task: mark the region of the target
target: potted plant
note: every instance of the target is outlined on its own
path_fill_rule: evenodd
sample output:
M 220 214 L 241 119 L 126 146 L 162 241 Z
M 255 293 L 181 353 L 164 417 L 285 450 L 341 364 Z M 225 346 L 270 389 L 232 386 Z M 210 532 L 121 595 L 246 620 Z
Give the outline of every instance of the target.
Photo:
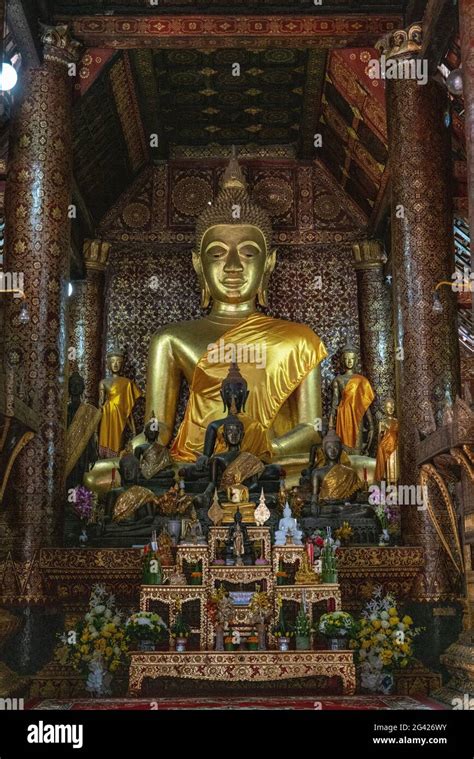
M 115 597 L 107 592 L 103 586 L 96 585 L 92 590 L 89 602 L 89 610 L 73 629 L 60 635 L 61 644 L 55 652 L 56 659 L 64 666 L 69 664 L 83 673 L 86 680 L 86 690 L 98 697 L 110 696 L 113 676 L 119 666 L 127 661 L 128 648 L 121 614 L 116 608 Z
M 225 651 L 234 651 L 234 637 L 233 630 L 229 629 L 224 638 L 224 647 Z
M 173 540 L 174 546 L 178 542 L 181 532 L 181 519 L 190 506 L 192 501 L 192 497 L 185 494 L 184 483 L 181 479 L 179 484 L 177 483 L 169 489 L 166 493 L 159 497 L 159 512 L 168 517 L 167 528 L 169 533 Z
M 247 637 L 247 641 L 248 649 L 252 651 L 256 651 L 258 650 L 259 638 L 257 633 L 255 630 Z
M 190 627 L 184 620 L 181 608 L 180 606 L 174 622 L 175 623 L 171 626 L 170 631 L 175 640 L 175 650 L 178 652 L 185 652 L 187 647 L 187 643 L 190 632 Z
M 125 629 L 127 638 L 130 648 L 135 648 L 142 651 L 151 651 L 155 650 L 156 643 L 162 639 L 167 628 L 163 620 L 158 614 L 144 611 L 140 611 L 130 616 L 126 622 Z
M 153 532 L 151 543 L 147 545 L 143 548 L 142 579 L 142 583 L 146 585 L 161 585 L 163 582 L 163 575 L 161 562 L 158 550 L 158 546 L 156 538 L 156 532 Z
M 303 601 L 302 600 L 295 622 L 295 640 L 296 650 L 309 650 L 311 647 L 311 626 L 305 608 Z
M 414 627 L 413 619 L 409 616 L 399 613 L 396 600 L 392 594 L 383 595 L 382 588 L 378 587 L 365 609 L 358 623 L 352 646 L 355 650 L 362 686 L 366 690 L 388 694 L 392 691 L 394 683 L 394 671 L 399 668 L 406 668 L 413 656 L 413 645 L 417 636 L 422 632 L 422 628 Z
M 286 622 L 284 615 L 283 606 L 281 597 L 278 597 L 277 602 L 277 606 L 279 610 L 278 623 L 273 628 L 273 633 L 277 639 L 279 651 L 285 652 L 289 650 L 290 640 L 294 633 L 292 625 Z
M 331 650 L 342 650 L 349 647 L 348 638 L 354 631 L 354 622 L 353 618 L 349 613 L 342 611 L 333 611 L 322 615 L 319 622 L 319 632 L 328 640 L 328 648 Z
M 329 583 L 334 584 L 338 582 L 336 551 L 339 547 L 339 543 L 332 538 L 331 533 L 331 529 L 329 526 L 326 531 L 326 536 L 323 547 L 321 550 L 321 558 L 322 562 L 321 579 L 322 583 Z
M 201 563 L 197 562 L 194 567 L 193 571 L 191 572 L 190 583 L 192 585 L 202 585 L 202 574 Z

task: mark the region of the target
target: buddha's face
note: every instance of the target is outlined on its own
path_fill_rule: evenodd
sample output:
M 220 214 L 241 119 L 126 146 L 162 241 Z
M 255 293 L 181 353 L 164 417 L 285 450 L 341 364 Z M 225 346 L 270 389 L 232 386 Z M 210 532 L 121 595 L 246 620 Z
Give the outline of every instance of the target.
M 123 357 L 116 355 L 112 355 L 108 357 L 108 364 L 111 372 L 115 374 L 119 374 L 122 368 L 123 364 Z
M 264 275 L 267 263 L 267 253 L 265 240 L 263 234 L 257 227 L 249 225 L 229 225 L 225 224 L 215 226 L 206 231 L 202 241 L 200 258 L 201 262 L 202 273 L 210 293 L 212 299 L 219 302 L 238 303 L 248 301 L 255 298 Z
M 344 366 L 348 369 L 353 369 L 355 365 L 357 356 L 355 352 L 349 351 L 347 351 L 343 353 L 343 358 Z
M 236 424 L 230 424 L 225 426 L 223 431 L 226 442 L 230 445 L 238 445 L 241 443 L 243 436 L 243 432 L 241 426 Z
M 325 443 L 324 447 L 324 451 L 328 460 L 332 462 L 333 461 L 338 461 L 342 451 L 342 444 L 337 440 L 335 441 L 329 441 Z
M 69 394 L 72 396 L 80 396 L 84 391 L 84 387 L 85 387 L 83 378 L 78 374 L 73 374 L 69 379 Z
M 150 420 L 145 426 L 144 431 L 145 437 L 148 442 L 151 443 L 155 442 L 157 440 L 159 433 L 159 428 L 158 423 L 154 420 Z
M 139 463 L 134 455 L 126 455 L 120 459 L 119 470 L 122 484 L 135 484 L 137 481 L 139 473 Z
M 390 399 L 386 401 L 385 408 L 386 414 L 389 416 L 393 416 L 395 411 L 395 405 L 393 400 L 391 399 Z

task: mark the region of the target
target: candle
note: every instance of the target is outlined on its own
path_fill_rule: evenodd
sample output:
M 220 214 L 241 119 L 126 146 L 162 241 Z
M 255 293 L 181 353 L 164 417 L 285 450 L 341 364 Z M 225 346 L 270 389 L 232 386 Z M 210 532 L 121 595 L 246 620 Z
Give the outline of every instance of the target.
M 365 466 L 363 470 L 364 474 L 364 480 L 367 484 L 368 478 L 367 473 L 367 469 Z
M 336 609 L 335 599 L 333 598 L 329 598 L 327 601 L 327 611 L 330 612 L 334 612 Z
M 312 567 L 314 560 L 314 545 L 312 542 L 308 541 L 306 544 L 306 549 L 310 564 Z
M 112 483 L 116 482 L 115 481 L 116 470 L 115 467 L 112 470 Z

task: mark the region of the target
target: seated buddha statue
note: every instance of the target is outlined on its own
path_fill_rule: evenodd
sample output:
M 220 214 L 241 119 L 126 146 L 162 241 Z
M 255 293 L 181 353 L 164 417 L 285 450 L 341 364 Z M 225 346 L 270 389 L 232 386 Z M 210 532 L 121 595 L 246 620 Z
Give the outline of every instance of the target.
M 154 484 L 168 489 L 174 482 L 174 472 L 171 458 L 168 449 L 158 441 L 159 431 L 159 425 L 153 413 L 151 419 L 145 424 L 144 431 L 145 443 L 138 446 L 133 451 L 140 464 L 140 475 L 139 482 L 146 483 L 149 488 Z
M 111 533 L 112 524 L 107 527 L 107 523 L 120 523 L 119 530 L 114 531 L 123 533 L 125 528 L 140 523 L 141 528 L 151 525 L 153 521 L 157 504 L 157 498 L 152 491 L 138 484 L 140 473 L 140 463 L 133 453 L 129 453 L 121 457 L 119 463 L 119 470 L 121 482 L 121 486 L 110 491 L 106 497 L 105 510 L 105 524 L 104 533 Z
M 124 359 L 124 351 L 115 345 L 107 354 L 107 366 L 111 374 L 101 381 L 99 385 L 99 406 L 102 412 L 99 433 L 99 454 L 101 458 L 113 457 L 118 455 L 122 449 L 122 438 L 127 424 L 134 435 L 135 427 L 132 412 L 136 401 L 142 394 L 135 382 L 121 375 Z
M 209 311 L 199 319 L 166 325 L 152 337 L 149 350 L 146 401 L 146 417 L 154 409 L 160 424 L 160 442 L 170 447 L 172 457 L 179 462 L 193 462 L 204 451 L 205 437 L 209 424 L 220 417 L 222 379 L 228 374 L 227 353 L 234 353 L 251 390 L 245 412 L 265 430 L 271 442 L 272 462 L 288 466 L 293 464 L 301 468 L 310 447 L 319 437 L 314 428 L 314 419 L 322 417 L 320 363 L 328 353 L 319 337 L 306 325 L 268 316 L 256 307 L 266 307 L 269 282 L 276 260 L 276 252 L 272 247 L 272 229 L 269 217 L 250 197 L 237 159 L 233 156 L 224 175 L 221 189 L 215 201 L 204 210 L 197 223 L 193 264 L 199 280 L 202 308 Z M 98 462 L 86 479 L 87 486 L 97 491 L 107 487 L 110 480 L 111 462 Z M 181 425 L 174 440 L 172 439 L 182 378 L 189 385 L 189 398 Z M 256 457 L 264 457 L 267 452 L 256 445 L 251 451 Z M 225 347 L 221 355 L 215 351 L 215 345 Z
M 349 500 L 360 490 L 364 487 L 363 481 L 359 479 L 355 470 L 346 464 L 341 463 L 343 448 L 341 439 L 333 430 L 329 430 L 323 441 L 323 450 L 326 462 L 322 467 L 314 469 L 312 475 L 312 495 L 311 500 L 312 512 L 319 516 L 321 502 L 343 503 Z

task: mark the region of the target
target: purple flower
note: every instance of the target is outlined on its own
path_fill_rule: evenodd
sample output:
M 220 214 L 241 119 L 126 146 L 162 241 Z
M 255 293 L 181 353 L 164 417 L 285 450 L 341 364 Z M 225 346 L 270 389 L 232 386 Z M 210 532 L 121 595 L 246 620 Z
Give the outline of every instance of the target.
M 73 505 L 75 512 L 80 519 L 86 521 L 90 520 L 93 510 L 93 497 L 91 492 L 85 486 L 79 486 L 75 488 L 75 493 Z

